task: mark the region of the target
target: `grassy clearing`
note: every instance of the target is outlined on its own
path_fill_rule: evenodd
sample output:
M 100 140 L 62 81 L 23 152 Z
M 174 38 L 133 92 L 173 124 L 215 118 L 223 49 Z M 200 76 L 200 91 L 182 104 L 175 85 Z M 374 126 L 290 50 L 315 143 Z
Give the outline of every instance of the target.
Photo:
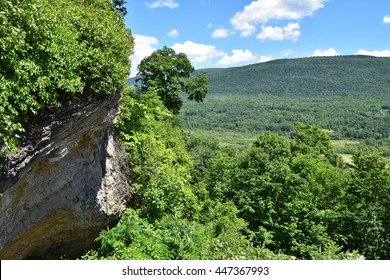
M 331 140 L 332 145 L 337 148 L 338 147 L 344 147 L 360 144 L 360 142 L 355 140 L 350 140 L 345 139 L 341 140 Z
M 212 130 L 194 129 L 189 130 L 185 130 L 185 133 L 190 136 L 200 137 L 204 138 L 213 139 L 217 141 L 220 145 L 225 147 L 240 148 L 250 145 L 255 141 L 258 135 L 249 133 L 243 133 L 225 130 L 224 131 Z M 334 146 L 336 150 L 340 150 L 352 148 L 361 142 L 354 140 L 343 139 L 341 140 L 331 140 L 332 145 Z M 347 155 L 352 153 L 340 153 L 341 154 L 345 154 Z
M 214 140 L 218 142 L 220 146 L 225 147 L 229 147 L 235 149 L 243 149 L 251 145 L 256 139 L 256 135 L 254 135 L 243 133 L 228 131 L 222 131 L 200 130 L 185 130 L 185 133 L 190 136 L 200 137 L 203 138 L 210 139 Z
M 361 142 L 354 140 L 343 139 L 339 140 L 331 140 L 331 142 L 336 151 L 342 158 L 345 163 L 352 164 L 352 155 L 354 151 L 358 146 Z
M 190 136 L 192 136 L 210 139 L 217 141 L 222 147 L 229 147 L 233 149 L 240 150 L 244 149 L 252 144 L 256 139 L 258 135 L 254 135 L 247 133 L 243 133 L 228 131 L 222 131 L 202 130 L 186 130 L 185 133 Z M 344 162 L 348 164 L 353 164 L 352 156 L 352 152 L 348 152 L 352 149 L 361 142 L 354 140 L 343 139 L 341 140 L 331 140 L 332 144 L 335 148 Z

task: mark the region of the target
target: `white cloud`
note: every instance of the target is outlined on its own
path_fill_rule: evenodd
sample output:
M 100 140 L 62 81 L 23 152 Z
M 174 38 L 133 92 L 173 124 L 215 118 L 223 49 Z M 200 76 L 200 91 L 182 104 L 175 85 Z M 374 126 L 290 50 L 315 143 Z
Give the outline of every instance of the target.
M 179 34 L 178 30 L 174 29 L 172 30 L 168 33 L 168 35 L 169 37 L 176 38 L 180 35 Z
M 219 28 L 215 30 L 214 30 L 211 36 L 214 38 L 225 38 L 235 33 L 230 31 L 227 29 L 223 28 Z
M 383 23 L 390 23 L 390 16 L 386 15 L 383 19 Z
M 256 60 L 256 57 L 248 50 L 232 50 L 232 55 L 230 56 L 226 55 L 221 58 L 218 62 L 217 64 L 220 65 L 231 65 L 236 64 L 242 62 L 250 62 Z
M 273 59 L 272 55 L 267 55 L 269 56 L 265 55 L 261 55 L 263 56 L 260 56 L 260 58 L 259 62 L 264 63 L 262 62 L 267 62 L 273 60 Z
M 326 50 L 317 49 L 313 52 L 311 56 L 319 57 L 320 56 L 335 56 L 340 55 L 334 48 L 330 48 Z
M 264 41 L 279 41 L 288 40 L 297 41 L 301 33 L 300 31 L 300 27 L 299 23 L 290 23 L 286 26 L 284 27 L 274 26 L 276 27 L 262 25 L 261 27 L 262 31 L 257 35 L 257 38 Z
M 142 60 L 144 58 L 148 56 L 153 53 L 156 49 L 152 46 L 159 44 L 159 41 L 155 37 L 140 35 L 134 35 L 134 40 L 135 44 L 134 49 L 134 53 L 131 57 L 131 76 L 134 77 L 137 73 L 137 69 L 138 65 Z
M 273 19 L 280 20 L 286 19 L 289 20 L 297 20 L 313 14 L 317 10 L 324 7 L 324 3 L 329 0 L 302 0 L 298 1 L 288 0 L 254 0 L 250 5 L 245 6 L 243 11 L 235 14 L 231 20 L 231 23 L 235 30 L 239 30 L 242 36 L 248 36 L 255 32 L 257 24 L 264 24 Z
M 172 46 L 172 50 L 173 49 L 177 52 L 185 53 L 191 62 L 205 62 L 221 56 L 226 55 L 224 52 L 217 50 L 215 46 L 195 43 L 191 41 L 187 41 L 182 44 L 178 43 L 177 43 Z
M 285 49 L 287 50 L 282 50 L 281 53 L 281 55 L 286 56 L 290 56 L 290 55 L 294 54 L 294 51 L 293 51 L 289 49 Z
M 155 1 L 151 3 L 146 2 L 148 3 L 145 4 L 151 8 L 161 8 L 161 7 L 176 8 L 179 6 L 179 3 L 172 0 L 157 0 L 159 1 Z
M 390 57 L 390 50 L 387 49 L 383 50 L 378 50 L 370 51 L 361 49 L 356 53 L 354 54 L 359 55 L 366 55 L 380 57 Z

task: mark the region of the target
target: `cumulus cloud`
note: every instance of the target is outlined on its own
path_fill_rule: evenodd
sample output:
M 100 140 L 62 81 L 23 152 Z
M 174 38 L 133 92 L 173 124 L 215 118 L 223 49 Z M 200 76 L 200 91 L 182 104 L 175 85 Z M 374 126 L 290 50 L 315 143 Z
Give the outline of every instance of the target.
M 218 57 L 226 55 L 224 52 L 217 50 L 215 46 L 195 43 L 191 41 L 187 41 L 182 44 L 178 43 L 174 44 L 172 47 L 176 52 L 180 52 L 185 53 L 191 62 L 206 62 Z
M 132 77 L 136 75 L 137 73 L 137 68 L 142 59 L 148 56 L 154 52 L 156 49 L 152 46 L 159 44 L 159 41 L 155 37 L 140 35 L 134 35 L 134 40 L 135 44 L 134 49 L 134 53 L 131 57 L 132 66 L 131 67 L 131 75 Z
M 383 19 L 383 23 L 390 23 L 390 16 L 386 15 Z
M 234 32 L 229 31 L 228 29 L 223 28 L 219 28 L 215 30 L 214 30 L 211 36 L 214 38 L 225 38 L 233 34 Z
M 366 55 L 380 57 L 390 57 L 390 50 L 387 49 L 383 50 L 378 50 L 370 51 L 362 49 L 355 53 L 357 55 Z
M 286 26 L 284 27 L 274 26 L 276 27 L 262 25 L 261 27 L 262 31 L 257 35 L 257 38 L 264 41 L 279 41 L 288 40 L 297 41 L 301 33 L 300 31 L 300 27 L 299 23 L 290 23 Z
M 317 49 L 313 52 L 311 56 L 319 57 L 320 56 L 335 56 L 340 55 L 334 48 L 330 48 L 326 50 Z
M 230 56 L 226 55 L 221 58 L 218 62 L 217 64 L 220 65 L 231 65 L 243 62 L 248 62 L 255 61 L 256 59 L 256 57 L 248 50 L 232 50 L 232 55 Z
M 286 0 L 256 0 L 244 7 L 244 10 L 235 14 L 231 20 L 231 23 L 235 30 L 240 31 L 242 36 L 248 36 L 252 34 L 256 31 L 256 24 L 265 24 L 271 20 L 297 20 L 313 14 L 317 10 L 324 7 L 324 3 L 328 0 L 302 0 L 298 1 Z
M 148 3 L 144 3 L 151 8 L 161 8 L 161 7 L 176 8 L 179 6 L 179 3 L 172 0 L 159 0 L 151 3 L 147 2 Z
M 178 30 L 174 29 L 172 30 L 168 33 L 168 35 L 169 37 L 176 38 L 180 35 L 179 34 Z

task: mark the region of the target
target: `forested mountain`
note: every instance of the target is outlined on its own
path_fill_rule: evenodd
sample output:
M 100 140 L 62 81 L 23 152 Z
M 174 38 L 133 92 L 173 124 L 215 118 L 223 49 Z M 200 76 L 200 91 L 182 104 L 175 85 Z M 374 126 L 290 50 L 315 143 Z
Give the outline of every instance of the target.
M 284 96 L 321 96 L 332 95 L 334 96 L 379 94 L 389 94 L 390 80 L 390 58 L 386 57 L 377 57 L 358 55 L 352 56 L 316 57 L 289 59 L 281 59 L 239 67 L 202 69 L 197 71 L 205 71 L 208 78 L 209 96 L 226 94 L 233 95 L 261 95 Z M 128 79 L 128 85 L 134 85 L 135 78 Z
M 212 134 L 227 144 L 248 143 L 256 137 L 260 131 L 270 131 L 290 137 L 294 137 L 294 123 L 301 122 L 318 126 L 327 130 L 332 139 L 350 139 L 368 143 L 377 150 L 390 155 L 389 147 L 390 116 L 389 112 L 390 104 L 390 58 L 381 58 L 365 56 L 338 56 L 336 57 L 318 57 L 276 60 L 268 62 L 239 67 L 222 69 L 206 69 L 209 85 L 209 95 L 203 104 L 193 104 L 185 102 L 182 113 L 187 131 L 200 135 Z
M 372 94 L 379 95 L 389 93 L 390 79 L 390 58 L 381 58 L 366 56 L 338 56 L 334 57 L 314 57 L 306 58 L 273 60 L 268 62 L 239 67 L 223 69 L 205 69 L 208 73 L 210 95 L 228 94 L 239 95 L 245 94 L 250 95 L 296 96 L 326 96 L 367 95 Z

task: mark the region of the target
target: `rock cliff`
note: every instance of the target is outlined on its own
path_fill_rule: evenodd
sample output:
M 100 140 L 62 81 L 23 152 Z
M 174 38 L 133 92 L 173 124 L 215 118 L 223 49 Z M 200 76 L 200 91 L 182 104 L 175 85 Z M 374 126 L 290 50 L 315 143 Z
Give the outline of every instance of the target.
M 43 255 L 75 257 L 89 249 L 100 231 L 117 218 L 125 208 L 131 196 L 131 188 L 127 185 L 121 170 L 124 154 L 113 132 L 113 123 L 118 110 L 118 94 L 81 102 L 69 102 L 47 114 L 37 124 L 32 126 L 23 138 L 19 152 L 15 155 L 10 155 L 7 160 L 7 169 L 0 174 L 0 255 L 0 259 L 22 259 Z

